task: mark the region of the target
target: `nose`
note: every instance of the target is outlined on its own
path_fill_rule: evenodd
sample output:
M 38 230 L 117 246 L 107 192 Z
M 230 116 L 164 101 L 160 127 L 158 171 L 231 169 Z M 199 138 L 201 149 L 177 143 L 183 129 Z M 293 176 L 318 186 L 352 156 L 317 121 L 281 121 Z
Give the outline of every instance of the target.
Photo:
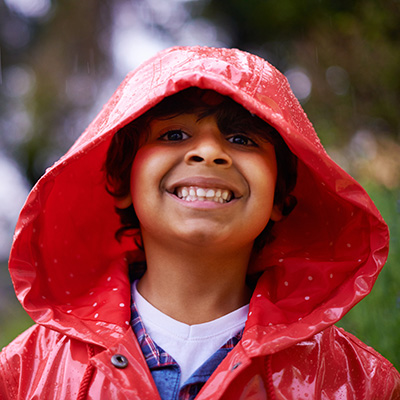
M 221 135 L 208 134 L 204 134 L 197 140 L 192 149 L 187 152 L 185 156 L 185 160 L 187 164 L 192 165 L 201 163 L 205 165 L 214 166 L 219 166 L 227 168 L 232 165 L 232 160 L 231 156 L 227 153 L 223 142 L 225 139 L 217 136 Z

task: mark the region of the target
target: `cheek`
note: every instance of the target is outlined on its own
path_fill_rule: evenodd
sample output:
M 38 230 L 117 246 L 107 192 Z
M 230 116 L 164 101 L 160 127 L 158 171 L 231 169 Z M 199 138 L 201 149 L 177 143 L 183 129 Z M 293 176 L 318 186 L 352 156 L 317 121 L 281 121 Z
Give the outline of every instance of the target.
M 275 193 L 275 189 L 277 177 L 277 167 L 275 157 L 269 156 L 271 157 L 261 157 L 255 160 L 248 168 L 249 173 L 248 178 L 251 191 L 258 196 L 265 199 L 267 202 L 271 197 L 273 198 Z
M 152 166 L 151 159 L 146 151 L 139 150 L 132 165 L 130 186 L 132 201 L 134 207 L 139 220 L 141 223 L 146 211 L 146 206 L 151 199 L 152 175 L 151 171 L 155 169 L 150 167 Z
M 150 148 L 145 147 L 140 149 L 139 149 L 133 162 L 131 172 L 131 191 L 133 196 L 135 192 L 136 193 L 144 191 L 142 190 L 147 190 L 147 186 L 154 181 L 160 168 L 162 161 L 155 150 L 156 149 Z
M 275 159 L 264 161 L 254 164 L 252 169 L 253 173 L 249 177 L 249 183 L 252 201 L 251 200 L 252 213 L 255 220 L 255 226 L 262 231 L 270 219 L 273 212 L 276 181 L 277 177 L 277 171 Z
M 163 181 L 163 177 L 168 169 L 168 158 L 164 152 L 155 146 L 143 146 L 137 153 L 132 165 L 130 186 L 133 205 L 140 223 L 144 224 L 147 219 L 151 218 L 160 207 L 161 195 L 161 186 Z

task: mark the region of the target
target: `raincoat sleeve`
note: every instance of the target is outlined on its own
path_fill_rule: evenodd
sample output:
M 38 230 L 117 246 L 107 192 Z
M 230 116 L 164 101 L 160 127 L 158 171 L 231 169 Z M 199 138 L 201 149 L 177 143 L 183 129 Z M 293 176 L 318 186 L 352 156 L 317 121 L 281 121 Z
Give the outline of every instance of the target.
M 347 353 L 349 362 L 348 373 L 352 375 L 351 380 L 360 383 L 361 388 L 362 374 L 369 382 L 364 386 L 365 394 L 365 398 L 374 398 L 378 395 L 381 400 L 400 400 L 400 374 L 391 363 L 380 354 L 372 348 L 366 345 L 356 337 L 340 328 L 337 340 L 340 342 L 340 336 L 348 343 L 343 347 Z M 355 376 L 358 369 L 359 371 L 359 378 Z M 354 388 L 357 392 L 357 385 L 354 385 Z M 351 355 L 356 355 L 356 357 L 351 357 Z
M 69 363 L 70 357 L 67 355 L 73 350 L 75 358 L 81 358 L 78 353 L 69 346 L 70 342 L 66 336 L 62 334 L 38 325 L 34 325 L 23 333 L 1 351 L 0 356 L 0 400 L 7 400 L 36 398 L 35 394 L 39 393 L 43 394 L 47 388 L 51 387 L 54 397 L 49 396 L 45 398 L 70 398 L 67 396 L 56 396 L 55 391 L 54 382 L 63 382 L 62 387 L 68 388 L 73 392 L 77 390 L 72 383 L 73 379 L 73 375 L 70 370 L 68 380 L 64 376 L 66 369 L 72 370 L 73 368 L 79 383 L 86 367 L 86 363 L 78 363 L 79 366 Z
M 37 326 L 33 326 L 20 335 L 16 339 L 3 349 L 0 355 L 0 400 L 17 399 L 19 395 L 19 387 L 20 387 L 23 374 L 23 370 L 34 366 L 32 365 L 28 365 L 25 360 L 31 359 L 34 362 L 36 350 L 36 340 L 38 328 Z M 26 357 L 26 353 L 30 353 L 31 357 Z
M 61 335 L 38 325 L 33 325 L 2 350 L 0 354 L 0 400 L 21 399 L 26 398 L 31 388 L 40 384 L 40 378 L 48 365 L 48 358 L 52 348 L 56 347 Z
M 376 382 L 373 382 L 373 386 L 375 383 L 377 388 L 377 393 L 382 393 L 382 399 L 400 400 L 400 376 L 399 372 L 395 369 L 393 365 L 386 365 L 380 369 L 375 377 Z

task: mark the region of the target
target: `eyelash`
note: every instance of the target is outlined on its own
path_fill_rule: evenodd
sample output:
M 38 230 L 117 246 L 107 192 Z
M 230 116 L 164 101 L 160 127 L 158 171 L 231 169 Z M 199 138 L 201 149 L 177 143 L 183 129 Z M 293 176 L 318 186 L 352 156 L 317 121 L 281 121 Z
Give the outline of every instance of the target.
M 248 136 L 245 134 L 233 134 L 226 137 L 226 140 L 233 144 L 246 147 L 258 147 L 258 144 Z M 180 142 L 191 137 L 181 129 L 173 129 L 166 132 L 159 137 L 159 140 L 164 141 L 171 142 L 175 142 L 173 141 Z M 246 143 L 238 143 L 234 141 L 238 139 L 242 140 Z M 178 138 L 172 138 L 172 135 L 175 135 L 178 134 L 181 136 Z
M 258 147 L 257 143 L 248 136 L 245 134 L 233 134 L 227 138 L 228 141 L 234 144 L 245 146 Z M 247 143 L 235 143 L 234 139 L 238 139 L 238 138 L 245 141 Z
M 180 129 L 172 129 L 174 130 L 170 130 L 163 134 L 159 137 L 159 140 L 166 141 L 181 141 L 186 139 L 190 137 L 189 135 L 182 130 Z M 178 133 L 182 136 L 187 136 L 184 138 L 182 137 L 178 139 L 173 139 L 171 138 L 172 134 L 176 134 Z

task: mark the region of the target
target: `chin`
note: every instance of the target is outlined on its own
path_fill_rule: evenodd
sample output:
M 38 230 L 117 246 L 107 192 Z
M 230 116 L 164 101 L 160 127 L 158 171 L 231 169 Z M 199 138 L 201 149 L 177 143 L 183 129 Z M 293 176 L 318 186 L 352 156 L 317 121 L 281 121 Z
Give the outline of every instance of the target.
M 228 247 L 233 250 L 243 246 L 244 244 L 242 239 L 236 235 L 224 234 L 223 233 L 214 231 L 195 230 L 190 232 L 186 232 L 181 238 L 182 242 L 188 245 L 192 245 L 200 250 L 204 257 L 204 251 L 208 251 L 206 249 L 216 248 L 216 249 L 228 251 Z

